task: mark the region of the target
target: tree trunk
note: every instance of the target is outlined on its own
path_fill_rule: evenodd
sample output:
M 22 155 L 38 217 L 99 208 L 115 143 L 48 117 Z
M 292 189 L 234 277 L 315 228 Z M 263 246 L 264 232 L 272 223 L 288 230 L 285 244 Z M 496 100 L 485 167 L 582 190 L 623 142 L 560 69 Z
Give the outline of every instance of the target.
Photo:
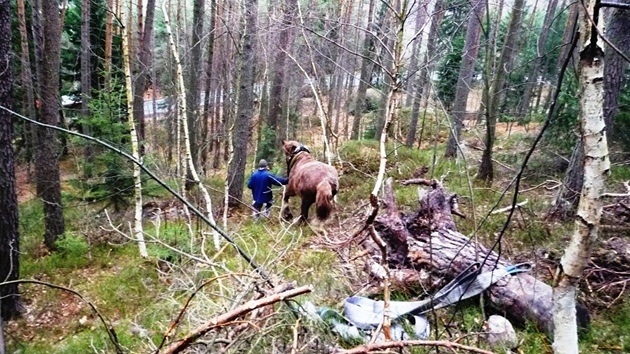
M 205 73 L 206 74 L 205 81 L 203 116 L 202 137 L 203 137 L 202 146 L 200 150 L 200 164 L 204 175 L 206 175 L 208 154 L 212 149 L 212 145 L 214 141 L 211 119 L 213 118 L 211 107 L 217 107 L 214 102 L 215 92 L 211 91 L 213 87 L 212 82 L 214 78 L 212 74 L 213 70 L 213 63 L 215 38 L 214 33 L 216 26 L 216 0 L 212 0 L 210 4 L 210 9 L 211 13 L 209 14 L 210 20 L 207 51 L 207 59 Z
M 396 11 L 392 16 L 399 21 L 391 25 L 391 29 L 396 31 L 391 46 L 392 46 L 390 66 L 383 69 L 390 78 L 391 85 L 388 88 L 388 92 L 384 101 L 384 125 L 381 130 L 380 139 L 380 159 L 379 172 L 372 193 L 371 198 L 377 198 L 382 185 L 384 176 L 387 159 L 386 145 L 387 137 L 387 132 L 391 124 L 396 119 L 396 107 L 398 106 L 401 84 L 400 78 L 403 67 L 403 49 L 404 29 L 405 25 L 404 20 L 399 20 L 405 18 L 402 14 L 407 13 L 407 2 L 401 3 L 397 0 L 392 9 Z
M 234 135 L 233 139 L 234 143 L 234 158 L 228 169 L 230 206 L 237 206 L 240 202 L 243 196 L 243 191 L 245 179 L 244 175 L 245 173 L 246 160 L 248 153 L 248 144 L 250 140 L 250 136 L 252 117 L 254 111 L 253 106 L 253 96 L 254 73 L 256 64 L 254 60 L 256 29 L 256 20 L 258 0 L 246 0 L 245 7 L 243 43 L 242 47 L 240 65 L 240 73 L 241 73 L 236 121 L 235 122 Z
M 297 6 L 300 22 L 300 26 L 302 29 L 302 34 L 311 59 L 310 62 L 310 67 L 306 69 L 302 67 L 297 59 L 289 54 L 290 59 L 291 58 L 307 80 L 315 101 L 314 113 L 320 118 L 320 123 L 322 131 L 322 142 L 324 146 L 324 153 L 326 160 L 329 165 L 332 165 L 333 154 L 331 150 L 329 141 L 332 135 L 332 130 L 330 124 L 330 118 L 325 111 L 323 106 L 321 90 L 322 81 L 318 73 L 315 61 L 315 56 L 313 48 L 304 29 L 306 26 L 301 8 L 298 2 Z M 299 112 L 299 106 L 293 109 Z M 287 115 L 287 126 L 288 122 L 289 115 Z
M 574 53 L 570 53 L 569 50 L 572 39 L 577 29 L 576 23 L 578 14 L 578 9 L 581 5 L 576 2 L 570 2 L 567 9 L 569 10 L 562 38 L 562 43 L 556 64 L 556 72 L 559 73 L 564 62 L 568 56 L 574 55 Z M 543 106 L 548 108 L 549 106 L 553 95 L 549 94 Z M 550 86 L 555 88 L 558 84 L 557 79 L 557 74 L 553 78 Z
M 213 169 L 217 169 L 221 164 L 221 141 L 225 138 L 223 138 L 226 133 L 226 125 L 227 121 L 224 120 L 228 117 L 228 112 L 225 105 L 227 99 L 225 90 L 225 86 L 223 84 L 219 84 L 217 87 L 218 92 L 215 100 L 217 107 L 221 107 L 221 109 L 215 109 L 215 116 L 214 121 L 215 127 L 214 129 L 215 133 L 214 152 L 213 161 L 212 165 Z
M 584 173 L 582 161 L 583 159 L 583 148 L 581 140 L 578 139 L 572 153 L 566 173 L 561 188 L 559 189 L 554 202 L 548 213 L 548 217 L 552 218 L 565 219 L 574 213 L 579 201 L 579 195 L 582 188 Z M 563 46 L 561 48 L 557 63 L 557 71 L 559 72 L 564 62 L 575 54 L 569 51 L 570 45 L 577 29 L 577 22 L 578 8 L 577 4 L 571 4 L 570 9 L 562 39 Z M 552 94 L 549 93 L 545 107 L 549 105 Z M 553 79 L 552 87 L 557 85 L 557 78 Z
M 34 118 L 36 117 L 35 103 L 35 97 L 33 79 L 31 71 L 31 64 L 28 37 L 28 33 L 26 24 L 25 7 L 24 0 L 17 0 L 17 7 L 19 22 L 19 27 L 21 43 L 21 79 L 23 87 L 26 92 L 26 112 L 29 117 Z M 27 159 L 29 163 L 32 162 L 36 138 L 33 126 L 24 126 L 27 151 Z
M 499 27 L 501 27 L 501 20 L 503 16 L 504 0 L 500 0 L 500 1 L 497 7 L 495 18 L 491 20 L 490 17 L 490 12 L 486 12 L 486 25 L 489 29 L 488 38 L 484 47 L 486 48 L 484 61 L 485 61 L 483 77 L 484 86 L 482 92 L 482 98 L 480 108 L 477 114 L 477 123 L 482 121 L 487 112 L 487 107 L 490 103 L 490 91 L 492 86 L 491 79 L 495 75 L 496 69 L 496 57 L 497 47 L 496 43 L 498 35 Z M 535 14 L 531 15 L 533 19 Z
M 524 5 L 524 0 L 515 0 L 508 28 L 500 58 L 498 63 L 492 88 L 490 103 L 489 107 L 486 107 L 487 116 L 486 121 L 486 134 L 485 147 L 480 165 L 478 178 L 492 184 L 493 178 L 493 172 L 492 151 L 495 139 L 496 124 L 498 120 L 500 103 L 506 76 L 512 69 L 515 51 L 518 45 L 517 37 L 520 31 L 522 10 Z
M 457 155 L 460 135 L 466 112 L 468 98 L 473 78 L 475 64 L 479 47 L 481 25 L 480 18 L 482 20 L 485 9 L 485 1 L 481 0 L 475 0 L 472 6 L 472 10 L 468 22 L 461 64 L 456 89 L 453 108 L 451 112 L 452 121 L 451 123 L 452 127 L 447 144 L 445 152 L 445 157 L 452 158 Z
M 12 115 L 4 109 L 0 109 L 0 282 L 15 280 L 19 278 L 19 265 L 20 249 L 18 221 L 18 205 L 15 186 L 15 173 L 12 128 Z M 0 62 L 7 64 L 11 62 L 11 9 L 9 0 L 0 0 Z M 19 316 L 20 305 L 18 288 L 17 284 L 0 286 L 0 322 Z M 0 106 L 10 108 L 13 103 L 11 70 L 0 70 Z M 4 350 L 4 345 L 0 343 L 0 350 Z
M 106 22 L 105 25 L 105 38 L 104 61 L 104 86 L 106 91 L 110 91 L 111 79 L 112 53 L 113 43 L 113 12 L 117 10 L 114 7 L 114 0 L 107 0 Z
M 57 135 L 55 130 L 39 127 L 37 128 L 38 144 L 35 159 L 35 165 L 37 192 L 38 197 L 43 201 L 45 226 L 44 242 L 47 248 L 53 251 L 56 247 L 55 243 L 64 234 L 64 222 L 61 196 L 60 175 L 58 160 L 57 141 Z M 59 11 L 58 0 L 42 0 L 42 7 L 42 53 L 41 72 L 43 76 L 39 79 L 41 87 L 41 110 L 40 121 L 47 124 L 56 125 L 60 122 L 59 111 L 59 77 L 61 38 L 59 34 Z
M 68 0 L 64 0 L 60 1 L 59 22 L 58 31 L 58 35 L 61 36 L 63 32 L 63 29 L 65 21 L 66 14 L 68 6 Z
M 199 162 L 198 158 L 199 152 L 198 135 L 200 130 L 199 121 L 196 114 L 199 110 L 199 68 L 201 68 L 201 59 L 202 53 L 201 40 L 203 37 L 203 22 L 205 7 L 205 0 L 193 0 L 193 18 L 191 40 L 189 67 L 186 83 L 186 105 L 187 109 L 186 112 L 187 124 L 189 128 L 189 134 L 188 138 L 193 166 L 198 170 Z M 192 173 L 189 168 L 187 173 L 190 181 Z M 194 186 L 189 182 L 187 189 L 190 189 Z
M 90 62 L 91 56 L 90 25 L 90 16 L 91 0 L 82 0 L 81 5 L 81 41 L 80 56 L 81 78 L 81 116 L 84 121 L 81 126 L 83 134 L 91 135 L 91 129 L 90 124 L 86 121 L 90 118 L 89 103 L 91 96 L 91 66 Z M 84 149 L 84 177 L 89 179 L 92 175 L 92 144 L 86 143 Z
M 415 4 L 416 17 L 415 20 L 415 30 L 416 32 L 413 41 L 411 58 L 409 64 L 408 72 L 406 78 L 407 85 L 406 86 L 406 91 L 405 106 L 409 106 L 412 105 L 414 95 L 418 90 L 415 84 L 419 81 L 417 78 L 419 73 L 420 51 L 422 43 L 423 34 L 428 12 L 429 1 L 423 3 L 419 2 Z
M 427 42 L 427 50 L 424 56 L 422 68 L 419 75 L 417 76 L 416 89 L 414 94 L 412 106 L 410 128 L 404 144 L 408 147 L 412 147 L 414 142 L 419 118 L 420 108 L 424 99 L 425 104 L 425 108 L 431 96 L 431 82 L 430 78 L 437 58 L 436 47 L 437 38 L 439 31 L 440 24 L 443 18 L 444 13 L 443 8 L 443 0 L 436 0 L 431 21 L 431 25 Z M 422 138 L 423 125 L 421 128 L 420 139 Z
M 325 90 L 327 101 L 325 112 L 329 122 L 332 122 L 331 133 L 331 137 L 336 134 L 337 126 L 337 121 L 333 121 L 334 108 L 339 95 L 341 84 L 339 73 L 341 70 L 337 65 L 333 65 L 332 69 L 324 68 L 324 82 L 327 83 Z M 332 63 L 339 63 L 340 53 L 339 47 L 343 48 L 345 44 L 343 35 L 340 35 L 341 28 L 333 21 L 332 22 L 330 17 L 337 19 L 343 19 L 343 4 L 339 3 L 336 9 L 327 11 L 327 16 L 326 21 L 331 24 L 327 31 L 329 34 L 328 39 L 340 47 L 334 46 L 330 49 L 329 57 Z
M 565 220 L 574 214 L 579 201 L 584 178 L 583 156 L 583 148 L 582 141 L 578 140 L 572 152 L 567 170 L 561 186 L 556 196 L 552 207 L 547 216 L 559 220 Z
M 598 0 L 589 0 L 584 3 L 585 7 L 579 6 L 578 27 L 579 38 L 578 45 L 580 60 L 578 66 L 579 98 L 580 96 L 579 113 L 580 134 L 583 148 L 583 159 L 584 179 L 572 238 L 564 253 L 554 281 L 556 285 L 553 293 L 554 353 L 579 353 L 575 300 L 577 284 L 582 277 L 593 247 L 598 237 L 599 226 L 603 208 L 602 197 L 605 187 L 605 183 L 610 167 L 603 110 L 604 92 L 604 53 L 594 26 L 603 26 L 603 16 L 599 16 Z
M 365 34 L 362 56 L 359 83 L 357 90 L 355 103 L 354 106 L 354 119 L 352 125 L 351 140 L 358 140 L 360 137 L 361 120 L 363 112 L 365 108 L 366 91 L 370 81 L 370 75 L 374 53 L 375 42 L 372 32 L 375 26 L 372 22 L 373 21 L 373 17 L 375 2 L 374 0 L 370 0 L 369 8 L 367 18 L 367 30 Z
M 606 64 L 604 70 L 604 78 L 605 76 L 604 87 L 605 92 L 604 99 L 604 119 L 606 126 L 606 132 L 609 137 L 613 131 L 613 126 L 614 118 L 618 108 L 618 97 L 626 79 L 625 71 L 629 64 L 608 44 L 605 48 L 605 56 Z M 630 12 L 627 10 L 611 8 L 606 34 L 607 38 L 614 44 L 621 53 L 630 53 L 630 33 L 627 26 L 630 21 Z M 618 132 L 624 134 L 627 132 Z
M 127 113 L 129 127 L 132 152 L 132 156 L 138 161 L 142 161 L 140 153 L 138 138 L 135 127 L 133 105 L 133 95 L 129 51 L 129 32 L 123 26 L 122 31 L 122 44 L 124 68 L 127 105 L 128 112 Z M 139 247 L 139 254 L 146 259 L 148 255 L 144 238 L 142 219 L 142 189 L 141 170 L 139 165 L 133 163 L 134 195 L 135 204 L 134 215 L 134 223 L 133 232 Z
M 143 22 L 144 11 L 143 8 L 143 1 L 138 1 L 137 4 L 137 8 L 136 12 L 137 16 L 137 38 L 138 48 L 140 49 L 142 46 L 144 29 Z M 130 42 L 132 42 L 132 35 L 130 35 L 129 38 Z M 133 29 L 129 26 L 128 31 L 130 31 Z M 133 12 L 130 11 L 130 17 Z
M 33 50 L 35 65 L 34 64 L 35 72 L 34 88 L 35 94 L 35 99 L 41 103 L 41 86 L 39 81 L 43 76 L 42 70 L 43 66 L 42 57 L 43 44 L 42 15 L 42 0 L 33 0 L 31 3 L 32 6 L 31 11 L 31 25 L 33 40 Z M 37 140 L 37 129 L 34 128 L 35 132 L 35 140 Z M 41 114 L 41 110 L 37 110 L 35 114 L 39 115 Z
M 146 16 L 144 26 L 139 25 L 138 34 L 139 38 L 138 49 L 138 59 L 137 63 L 132 63 L 132 68 L 136 70 L 133 74 L 133 106 L 134 118 L 137 123 L 137 133 L 140 146 L 140 154 L 144 156 L 145 126 L 144 101 L 144 94 L 150 83 L 150 72 L 149 63 L 151 63 L 151 46 L 153 37 L 155 10 L 156 0 L 147 0 L 146 7 Z M 133 53 L 133 46 L 130 41 L 129 53 Z M 128 30 L 131 31 L 131 26 Z
M 273 140 L 266 142 L 265 146 L 279 146 L 284 137 L 282 133 L 284 125 L 283 118 L 286 112 L 283 112 L 284 98 L 285 75 L 287 54 L 291 46 L 290 33 L 293 23 L 293 16 L 295 16 L 297 5 L 296 0 L 286 0 L 280 2 L 281 21 L 277 46 L 273 63 L 273 78 L 270 86 L 269 101 L 269 112 L 266 123 L 268 128 L 273 130 Z
M 389 34 L 394 31 L 394 14 L 391 14 L 389 10 L 391 5 L 384 2 L 381 11 L 386 13 L 382 14 L 383 25 L 378 27 L 382 33 L 380 53 L 378 61 L 382 66 L 377 66 L 375 70 L 383 73 L 383 90 L 385 94 L 382 97 L 381 109 L 376 113 L 375 132 L 375 137 L 381 137 L 383 132 L 387 133 L 389 115 L 388 108 L 390 97 L 389 92 L 400 89 L 394 86 L 399 84 L 394 76 L 393 71 L 389 71 L 398 63 L 394 63 L 393 53 L 396 40 Z M 397 107 L 391 107 L 395 110 Z
M 419 109 L 422 101 L 423 89 L 423 80 L 422 76 L 424 73 L 425 68 L 419 66 L 421 52 L 420 51 L 425 24 L 427 19 L 428 9 L 428 1 L 427 3 L 418 5 L 416 21 L 416 37 L 413 46 L 413 54 L 409 66 L 409 73 L 407 77 L 407 93 L 405 106 L 412 106 L 409 129 L 406 136 L 405 142 L 405 146 L 412 147 L 415 139 L 419 116 Z M 435 47 L 434 43 L 428 42 L 425 55 L 429 56 L 429 47 Z M 433 30 L 432 26 L 429 31 L 429 37 Z M 436 1 L 436 7 L 438 6 L 440 1 Z
M 518 116 L 521 117 L 529 112 L 532 93 L 536 89 L 541 67 L 545 56 L 545 47 L 548 35 L 551 28 L 551 23 L 555 16 L 558 0 L 550 0 L 548 4 L 540 34 L 538 38 L 536 57 L 532 69 L 529 74 L 528 79 L 525 85 L 523 97 L 518 108 Z

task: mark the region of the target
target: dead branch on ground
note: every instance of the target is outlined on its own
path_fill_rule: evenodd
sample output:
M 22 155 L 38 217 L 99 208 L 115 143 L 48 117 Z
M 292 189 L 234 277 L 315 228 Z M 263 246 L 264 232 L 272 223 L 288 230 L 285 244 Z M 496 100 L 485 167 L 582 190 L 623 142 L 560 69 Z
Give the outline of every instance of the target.
M 396 341 L 368 344 L 362 345 L 349 350 L 339 350 L 334 353 L 341 354 L 358 354 L 369 353 L 375 351 L 382 351 L 387 349 L 398 348 L 415 347 L 419 346 L 440 347 L 448 348 L 454 352 L 456 349 L 465 350 L 472 353 L 489 354 L 493 354 L 494 352 L 489 351 L 465 345 L 447 341 L 410 340 L 406 340 L 404 341 Z
M 166 354 L 173 354 L 181 352 L 195 342 L 195 340 L 214 329 L 219 328 L 231 323 L 236 319 L 258 308 L 273 304 L 299 295 L 307 293 L 312 291 L 312 286 L 309 285 L 285 291 L 281 293 L 268 296 L 258 300 L 252 300 L 228 312 L 216 317 L 207 323 L 200 326 L 187 335 L 183 338 L 176 341 L 167 348 L 164 352 Z

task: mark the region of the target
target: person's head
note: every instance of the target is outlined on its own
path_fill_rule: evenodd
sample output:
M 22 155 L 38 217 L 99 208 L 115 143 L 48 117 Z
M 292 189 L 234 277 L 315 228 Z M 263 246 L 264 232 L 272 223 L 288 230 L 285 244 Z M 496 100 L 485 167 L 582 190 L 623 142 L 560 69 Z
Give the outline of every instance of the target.
M 266 160 L 265 159 L 261 159 L 259 162 L 259 169 L 268 169 L 268 164 Z

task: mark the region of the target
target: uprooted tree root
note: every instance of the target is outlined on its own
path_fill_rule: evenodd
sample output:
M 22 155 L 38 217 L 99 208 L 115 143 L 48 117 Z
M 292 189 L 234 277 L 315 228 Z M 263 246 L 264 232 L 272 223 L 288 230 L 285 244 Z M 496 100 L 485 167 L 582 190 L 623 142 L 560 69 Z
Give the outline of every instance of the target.
M 619 237 L 614 237 L 602 242 L 602 247 L 594 250 L 585 272 L 585 276 L 581 283 L 582 289 L 584 292 L 584 301 L 591 307 L 599 309 L 607 309 L 618 303 L 626 295 L 630 293 L 629 285 L 630 279 L 630 244 L 627 239 Z
M 600 228 L 600 243 L 593 251 L 584 273 L 584 277 L 580 282 L 580 301 L 592 310 L 603 310 L 608 309 L 621 302 L 624 297 L 630 293 L 630 239 L 618 235 L 630 235 L 630 198 L 627 193 L 607 193 L 606 197 L 611 197 L 616 200 L 605 206 Z M 539 269 L 548 270 L 539 273 L 548 281 L 552 280 L 554 271 L 560 261 L 560 255 L 539 254 L 536 258 L 536 264 Z M 625 182 L 626 190 L 630 193 L 630 185 Z M 520 255 L 519 259 L 524 260 L 528 255 Z

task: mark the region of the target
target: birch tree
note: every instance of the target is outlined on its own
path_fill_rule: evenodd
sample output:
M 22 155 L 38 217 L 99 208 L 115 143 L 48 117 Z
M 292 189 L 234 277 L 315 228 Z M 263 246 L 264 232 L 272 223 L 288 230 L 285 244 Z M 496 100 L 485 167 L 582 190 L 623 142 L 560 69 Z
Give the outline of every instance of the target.
M 142 162 L 139 149 L 138 138 L 134 121 L 133 102 L 133 93 L 129 53 L 129 34 L 127 28 L 122 25 L 122 44 L 124 68 L 128 115 L 128 122 L 130 130 L 130 137 L 132 149 L 132 156 L 138 161 Z M 134 194 L 135 205 L 134 214 L 134 222 L 133 233 L 138 243 L 140 255 L 144 258 L 148 257 L 146 246 L 144 240 L 142 218 L 142 188 L 140 168 L 139 164 L 133 164 Z
M 206 215 L 214 227 L 216 223 L 213 215 L 211 198 L 207 190 L 201 181 L 196 170 L 192 155 L 189 137 L 190 133 L 186 115 L 187 110 L 186 89 L 184 78 L 182 65 L 179 56 L 179 52 L 175 43 L 173 34 L 171 28 L 165 2 L 162 2 L 162 9 L 170 46 L 176 67 L 178 94 L 179 119 L 183 128 L 184 150 L 184 167 L 180 172 L 185 175 L 190 172 L 193 184 L 199 186 L 201 192 L 206 204 Z M 220 235 L 214 229 L 213 236 L 214 245 L 218 251 L 220 248 Z
M 599 226 L 602 213 L 602 196 L 604 189 L 604 183 L 609 172 L 610 166 L 603 111 L 604 93 L 604 51 L 595 26 L 603 27 L 603 16 L 599 16 L 598 0 L 587 0 L 579 7 L 578 26 L 579 37 L 577 47 L 579 54 L 578 72 L 579 88 L 579 116 L 580 136 L 583 153 L 584 178 L 572 238 L 562 258 L 554 280 L 553 305 L 554 339 L 553 347 L 554 353 L 560 354 L 579 353 L 576 317 L 576 287 L 588 262 L 592 248 L 598 237 Z

